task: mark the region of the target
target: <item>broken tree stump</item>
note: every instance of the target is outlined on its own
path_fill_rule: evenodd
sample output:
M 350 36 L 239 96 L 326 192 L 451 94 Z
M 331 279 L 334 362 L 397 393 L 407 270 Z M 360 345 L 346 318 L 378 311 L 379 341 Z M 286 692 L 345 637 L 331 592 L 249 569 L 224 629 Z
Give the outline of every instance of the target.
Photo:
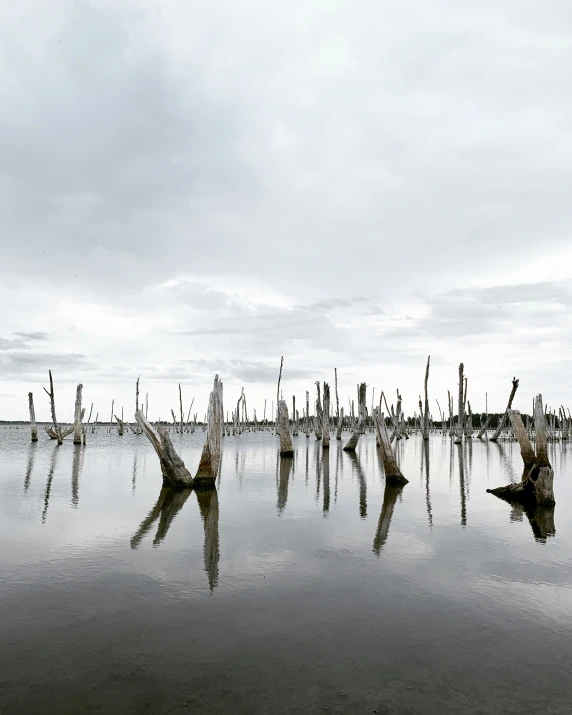
M 490 439 L 490 441 L 496 442 L 500 435 L 506 424 L 507 419 L 508 415 L 508 410 L 511 410 L 513 400 L 519 384 L 519 380 L 513 377 L 512 383 L 512 387 L 507 406 L 506 410 L 496 430 L 493 435 Z
M 373 412 L 373 418 L 376 429 L 377 438 L 379 442 L 381 451 L 383 464 L 387 483 L 398 484 L 403 485 L 409 483 L 402 473 L 397 463 L 391 447 L 383 413 L 380 414 L 379 408 L 375 408 Z
M 427 361 L 425 374 L 424 387 L 424 398 L 425 398 L 423 419 L 422 428 L 422 436 L 423 440 L 429 440 L 429 408 L 428 387 L 428 383 L 430 364 L 430 356 L 428 356 Z
M 33 399 L 33 393 L 29 392 L 28 394 L 29 402 L 30 426 L 31 430 L 31 441 L 34 442 L 38 441 L 38 432 L 36 423 L 34 406 Z
M 324 382 L 323 389 L 323 407 L 322 430 L 322 444 L 323 448 L 329 448 L 330 436 L 329 416 L 330 410 L 330 388 L 328 383 Z
M 343 448 L 343 450 L 348 452 L 355 451 L 359 440 L 359 438 L 363 431 L 363 427 L 365 423 L 366 415 L 366 391 L 367 387 L 365 382 L 358 385 L 358 421 L 354 428 L 352 435 L 347 443 Z
M 278 412 L 277 419 L 280 438 L 280 457 L 293 457 L 294 453 L 292 443 L 289 426 L 289 420 L 288 409 L 285 401 L 281 399 L 278 403 Z
M 76 391 L 76 395 L 74 417 L 74 429 L 73 444 L 81 444 L 82 440 L 82 410 L 81 406 L 82 396 L 82 384 L 78 384 Z
M 137 410 L 135 414 L 135 419 L 138 424 L 149 440 L 154 448 L 159 458 L 163 480 L 163 485 L 181 488 L 188 488 L 193 486 L 193 480 L 191 474 L 186 468 L 181 458 L 179 457 L 172 444 L 167 430 L 163 427 L 158 425 L 156 431 L 148 421 L 141 410 Z
M 50 399 L 50 405 L 53 427 L 54 438 L 57 439 L 58 445 L 62 445 L 64 435 L 62 435 L 62 431 L 57 421 L 55 409 L 55 398 L 54 393 L 53 380 L 51 370 L 49 370 L 50 391 L 46 390 L 46 388 L 43 388 L 46 393 Z
M 221 462 L 221 447 L 224 416 L 223 407 L 223 385 L 217 373 L 214 379 L 213 389 L 210 395 L 207 416 L 207 436 L 194 482 L 195 488 L 213 488 L 218 474 Z
M 532 446 L 519 412 L 514 410 L 507 410 L 507 414 L 511 422 L 514 434 L 519 443 L 521 454 L 524 464 L 524 472 L 520 483 L 513 484 L 486 491 L 508 501 L 524 503 L 534 503 L 538 505 L 554 505 L 553 481 L 554 473 L 549 461 L 547 451 L 547 429 L 546 420 L 542 406 L 542 396 L 538 395 L 535 400 L 534 413 L 534 418 L 536 437 L 536 451 Z
M 456 444 L 461 444 L 464 430 L 464 404 L 465 400 L 464 395 L 464 388 L 465 386 L 463 373 L 464 369 L 463 363 L 460 363 L 459 368 L 459 385 L 458 408 L 458 412 L 457 427 L 454 442 Z
M 342 439 L 342 431 L 344 416 L 344 409 L 343 406 L 340 410 L 338 420 L 337 430 L 336 437 L 337 441 Z

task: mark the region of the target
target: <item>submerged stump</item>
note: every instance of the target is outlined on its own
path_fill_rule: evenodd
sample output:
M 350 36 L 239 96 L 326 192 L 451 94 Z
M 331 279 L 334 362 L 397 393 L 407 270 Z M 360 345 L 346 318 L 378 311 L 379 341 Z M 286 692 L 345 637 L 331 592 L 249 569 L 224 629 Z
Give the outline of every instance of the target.
M 516 438 L 519 444 L 524 464 L 524 471 L 521 481 L 486 491 L 510 502 L 516 502 L 549 506 L 555 504 L 553 489 L 553 483 L 554 473 L 549 461 L 547 451 L 547 426 L 542 404 L 542 396 L 538 395 L 535 400 L 534 417 L 536 436 L 536 451 L 532 446 L 519 412 L 515 410 L 507 410 L 507 415 L 510 420 Z
M 221 460 L 221 446 L 224 416 L 223 407 L 223 385 L 217 373 L 214 379 L 213 389 L 210 395 L 207 416 L 207 436 L 194 482 L 195 488 L 213 488 L 219 471 Z

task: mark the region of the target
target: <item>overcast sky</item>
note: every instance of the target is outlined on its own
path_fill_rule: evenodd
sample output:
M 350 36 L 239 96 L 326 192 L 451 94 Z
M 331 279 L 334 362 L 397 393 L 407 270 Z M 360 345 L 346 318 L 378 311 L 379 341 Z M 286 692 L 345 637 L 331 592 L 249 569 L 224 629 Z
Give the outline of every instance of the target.
M 0 306 L 0 418 L 27 418 L 27 391 L 34 390 L 38 419 L 48 419 L 47 371 L 53 369 L 60 420 L 72 420 L 75 384 L 84 383 L 84 401 L 107 419 L 112 397 L 131 419 L 137 375 L 152 418 L 165 417 L 177 401 L 177 382 L 202 417 L 215 372 L 220 374 L 229 411 L 244 385 L 249 409 L 274 400 L 280 356 L 284 354 L 283 392 L 302 401 L 316 380 L 330 380 L 337 365 L 342 405 L 355 395 L 358 380 L 393 395 L 399 386 L 409 415 L 416 408 L 427 354 L 432 354 L 431 411 L 457 388 L 457 367 L 464 360 L 473 411 L 482 411 L 487 390 L 490 410 L 504 410 L 513 374 L 522 379 L 515 406 L 529 412 L 532 396 L 541 391 L 550 405 L 571 404 L 572 282 L 572 6 L 568 0 L 434 0 L 383 3 L 361 0 L 241 0 L 21 1 L 0 3 Z

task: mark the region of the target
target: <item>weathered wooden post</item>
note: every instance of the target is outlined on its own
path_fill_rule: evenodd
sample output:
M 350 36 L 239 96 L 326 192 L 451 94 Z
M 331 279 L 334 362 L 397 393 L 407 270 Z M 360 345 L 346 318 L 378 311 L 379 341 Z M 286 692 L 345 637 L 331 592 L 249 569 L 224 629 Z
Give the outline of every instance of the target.
M 78 384 L 76 391 L 76 395 L 74 417 L 74 424 L 73 445 L 81 444 L 82 438 L 82 423 L 81 412 L 82 390 L 82 384 Z
M 357 425 L 354 425 L 354 430 L 352 435 L 347 443 L 344 447 L 344 451 L 355 451 L 361 434 L 363 430 L 363 426 L 365 422 L 366 412 L 366 391 L 367 387 L 365 382 L 358 385 L 358 415 L 359 417 Z
M 329 415 L 330 409 L 330 388 L 328 383 L 324 382 L 323 389 L 323 409 L 322 432 L 322 444 L 323 448 L 328 448 L 330 439 Z
M 386 483 L 399 484 L 403 485 L 409 482 L 403 475 L 397 463 L 391 447 L 383 413 L 380 414 L 379 408 L 374 408 L 373 417 L 376 428 L 377 437 L 380 445 L 384 469 L 386 477 Z
M 113 423 L 114 413 L 114 399 L 112 399 L 111 414 L 109 425 L 109 433 L 111 433 Z
M 50 391 L 46 390 L 46 388 L 43 388 L 46 393 L 50 399 L 50 406 L 53 426 L 53 430 L 59 446 L 63 443 L 63 437 L 61 428 L 57 421 L 55 409 L 55 398 L 54 393 L 53 380 L 51 370 L 49 370 Z
M 311 437 L 310 436 L 310 427 L 309 406 L 309 391 L 306 391 L 306 414 L 305 433 L 307 438 Z
M 534 419 L 536 438 L 536 452 L 533 448 L 523 423 L 519 412 L 511 409 L 506 411 L 511 422 L 514 434 L 519 444 L 524 465 L 524 471 L 521 483 L 513 484 L 486 491 L 509 501 L 528 502 L 549 506 L 554 504 L 553 481 L 554 473 L 548 458 L 547 447 L 547 427 L 546 420 L 542 406 L 542 396 L 538 395 L 535 400 Z
M 493 435 L 490 439 L 490 441 L 496 442 L 500 435 L 506 424 L 507 419 L 508 415 L 508 410 L 511 410 L 513 400 L 519 384 L 519 380 L 513 377 L 512 383 L 512 387 L 508 402 L 507 407 L 503 416 L 496 430 Z
M 38 441 L 38 434 L 36 422 L 34 406 L 33 399 L 33 392 L 28 392 L 29 404 L 30 423 L 31 431 L 31 441 L 34 442 Z
M 195 488 L 210 488 L 214 487 L 221 463 L 221 450 L 224 413 L 223 404 L 223 385 L 217 373 L 214 379 L 213 389 L 209 399 L 207 418 L 207 435 L 194 483 Z
M 430 356 L 428 356 L 427 361 L 425 374 L 424 387 L 424 395 L 425 397 L 422 436 L 423 440 L 429 440 L 429 408 L 428 387 L 428 383 L 430 364 Z

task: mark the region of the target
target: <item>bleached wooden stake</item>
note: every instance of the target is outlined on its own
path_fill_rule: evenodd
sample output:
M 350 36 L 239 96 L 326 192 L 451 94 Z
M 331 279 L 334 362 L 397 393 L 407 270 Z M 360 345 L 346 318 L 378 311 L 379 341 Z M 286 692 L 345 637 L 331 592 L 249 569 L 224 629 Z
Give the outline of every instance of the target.
M 74 429 L 73 444 L 81 444 L 82 438 L 82 421 L 81 412 L 82 390 L 82 384 L 78 384 L 76 391 L 76 395 L 74 417 Z
M 28 392 L 29 404 L 30 423 L 31 431 L 31 441 L 33 442 L 38 441 L 38 432 L 36 422 L 34 406 L 33 399 L 33 392 Z

